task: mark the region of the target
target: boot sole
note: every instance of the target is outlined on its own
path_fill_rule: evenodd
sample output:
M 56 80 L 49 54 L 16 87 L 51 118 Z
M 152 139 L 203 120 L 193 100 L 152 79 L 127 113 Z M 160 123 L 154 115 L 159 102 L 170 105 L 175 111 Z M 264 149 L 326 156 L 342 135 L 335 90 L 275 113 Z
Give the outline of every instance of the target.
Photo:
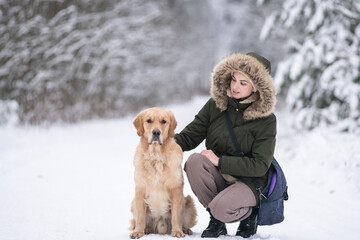
M 218 235 L 210 235 L 206 236 L 202 234 L 201 237 L 202 238 L 216 238 L 222 235 L 227 235 L 227 229 L 223 230 L 225 231 L 221 231 Z
M 252 233 L 254 234 L 237 234 L 234 236 L 239 236 L 243 238 L 248 238 L 256 234 L 257 233 Z

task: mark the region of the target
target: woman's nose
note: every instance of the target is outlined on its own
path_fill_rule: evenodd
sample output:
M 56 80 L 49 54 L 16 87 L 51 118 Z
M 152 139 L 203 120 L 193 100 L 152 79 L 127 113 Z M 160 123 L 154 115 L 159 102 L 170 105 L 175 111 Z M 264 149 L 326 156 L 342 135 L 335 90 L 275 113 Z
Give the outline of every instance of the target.
M 240 86 L 240 81 L 236 81 L 234 85 L 234 87 L 239 88 Z

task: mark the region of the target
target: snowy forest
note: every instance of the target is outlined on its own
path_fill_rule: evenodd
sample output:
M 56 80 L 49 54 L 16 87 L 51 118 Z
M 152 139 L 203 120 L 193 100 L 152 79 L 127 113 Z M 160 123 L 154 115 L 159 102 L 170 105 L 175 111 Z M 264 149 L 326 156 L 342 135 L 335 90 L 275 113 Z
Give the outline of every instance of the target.
M 273 65 L 272 72 L 280 99 L 297 116 L 294 127 L 311 129 L 322 124 L 331 124 L 345 131 L 356 131 L 360 124 L 360 3 L 356 0 L 265 0 L 252 1 L 240 0 L 204 0 L 196 1 L 154 0 L 150 1 L 134 0 L 53 0 L 49 1 L 35 0 L 0 0 L 0 125 L 9 123 L 40 125 L 58 122 L 74 122 L 91 119 L 120 117 L 157 104 L 187 101 L 198 94 L 209 94 L 210 74 L 215 63 L 233 52 L 258 52 L 270 59 Z
M 274 156 L 281 165 L 287 179 L 289 198 L 284 204 L 285 219 L 282 223 L 269 226 L 259 226 L 252 240 L 359 240 L 360 233 L 357 225 L 360 221 L 360 137 L 360 0 L 75 0 L 0 0 L 0 240 L 98 240 L 129 239 L 129 221 L 132 217 L 130 207 L 135 191 L 133 157 L 140 139 L 132 122 L 140 110 L 153 106 L 163 107 L 173 112 L 177 122 L 176 133 L 185 128 L 209 99 L 210 78 L 213 67 L 223 58 L 235 52 L 258 52 L 272 62 L 271 72 L 277 92 L 277 104 L 274 111 L 277 123 L 276 143 Z M 184 195 L 193 196 L 199 220 L 193 228 L 193 235 L 188 235 L 183 239 L 199 239 L 209 220 L 209 215 L 193 193 L 184 171 Z M 221 240 L 243 239 L 235 234 L 240 223 L 227 223 L 228 234 L 217 238 Z M 183 153 L 183 165 L 191 154 L 206 149 L 204 140 L 197 148 Z M 169 235 L 148 234 L 142 240 L 175 239 Z

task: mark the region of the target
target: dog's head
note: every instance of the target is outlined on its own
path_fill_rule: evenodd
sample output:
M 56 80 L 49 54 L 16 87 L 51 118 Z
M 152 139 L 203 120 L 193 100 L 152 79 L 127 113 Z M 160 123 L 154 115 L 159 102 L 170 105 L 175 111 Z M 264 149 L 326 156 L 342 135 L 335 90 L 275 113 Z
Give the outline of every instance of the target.
M 156 143 L 162 145 L 168 138 L 176 136 L 174 131 L 177 125 L 177 123 L 173 114 L 171 111 L 156 107 L 150 108 L 139 113 L 133 122 L 134 125 L 137 130 L 138 135 L 145 138 L 149 144 Z

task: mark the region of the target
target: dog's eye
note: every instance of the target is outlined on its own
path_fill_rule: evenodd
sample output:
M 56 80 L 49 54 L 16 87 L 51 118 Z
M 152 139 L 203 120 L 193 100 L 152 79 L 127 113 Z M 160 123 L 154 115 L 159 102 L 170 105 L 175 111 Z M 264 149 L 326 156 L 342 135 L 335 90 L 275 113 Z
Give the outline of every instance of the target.
M 148 118 L 147 123 L 152 123 L 152 121 L 153 120 L 149 119 Z
M 166 120 L 162 120 L 161 123 L 164 124 L 166 123 Z

